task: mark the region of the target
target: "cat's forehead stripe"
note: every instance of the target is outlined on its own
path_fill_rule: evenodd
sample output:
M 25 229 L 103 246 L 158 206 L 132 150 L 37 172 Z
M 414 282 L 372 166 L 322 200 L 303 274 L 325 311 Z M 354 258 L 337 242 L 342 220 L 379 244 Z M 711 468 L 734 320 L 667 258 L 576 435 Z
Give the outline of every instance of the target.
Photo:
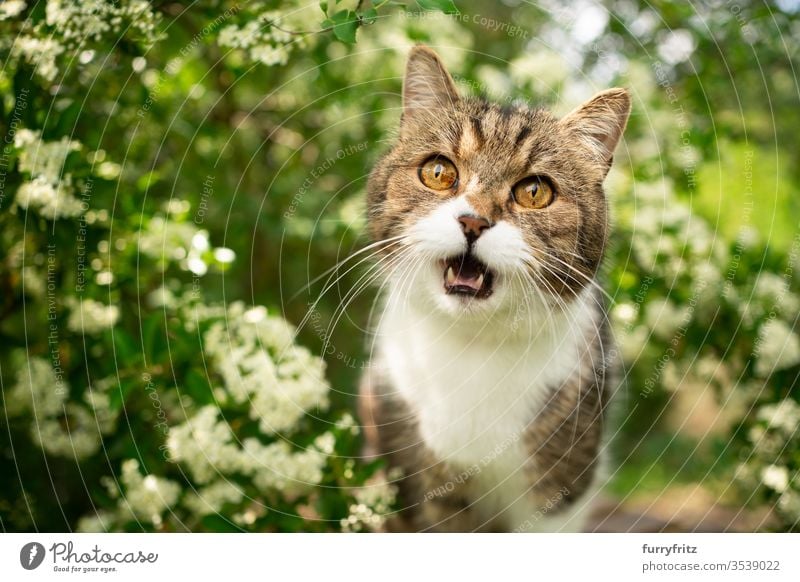
M 481 121 L 478 117 L 470 116 L 468 120 L 462 124 L 461 132 L 456 150 L 460 156 L 467 157 L 477 153 L 483 146 L 485 142 L 485 138 Z

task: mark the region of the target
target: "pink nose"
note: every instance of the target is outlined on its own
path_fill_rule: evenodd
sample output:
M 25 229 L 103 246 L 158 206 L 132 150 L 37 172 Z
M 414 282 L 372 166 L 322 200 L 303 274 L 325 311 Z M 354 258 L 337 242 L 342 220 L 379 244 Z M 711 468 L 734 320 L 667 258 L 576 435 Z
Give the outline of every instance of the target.
M 473 241 L 479 237 L 486 230 L 491 227 L 490 222 L 484 218 L 471 215 L 463 215 L 458 218 L 458 220 L 464 233 L 468 240 Z

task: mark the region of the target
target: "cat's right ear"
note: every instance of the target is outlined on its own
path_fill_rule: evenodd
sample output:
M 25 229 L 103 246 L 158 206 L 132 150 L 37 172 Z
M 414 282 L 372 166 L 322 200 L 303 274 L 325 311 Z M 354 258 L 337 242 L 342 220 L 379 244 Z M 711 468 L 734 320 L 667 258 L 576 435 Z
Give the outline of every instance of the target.
M 432 112 L 445 107 L 450 106 L 459 100 L 458 93 L 455 84 L 436 53 L 426 46 L 418 45 L 411 50 L 407 63 L 403 87 L 403 110 L 401 122 L 401 135 L 405 129 L 414 119 L 427 111 Z

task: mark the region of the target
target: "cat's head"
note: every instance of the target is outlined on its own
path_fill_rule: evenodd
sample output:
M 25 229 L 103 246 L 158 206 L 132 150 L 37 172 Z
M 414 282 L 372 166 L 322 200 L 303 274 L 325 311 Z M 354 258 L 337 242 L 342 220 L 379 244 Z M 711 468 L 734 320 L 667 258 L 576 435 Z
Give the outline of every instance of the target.
M 607 240 L 607 205 L 602 186 L 630 111 L 630 97 L 623 88 L 604 91 L 560 120 L 545 110 L 518 106 L 502 106 L 459 95 L 452 80 L 437 55 L 426 47 L 415 47 L 409 56 L 403 88 L 403 109 L 399 139 L 392 149 L 378 162 L 369 180 L 369 232 L 375 241 L 387 241 L 382 254 L 391 271 L 393 289 L 409 300 L 452 315 L 483 314 L 513 310 L 541 301 L 564 305 L 593 283 Z

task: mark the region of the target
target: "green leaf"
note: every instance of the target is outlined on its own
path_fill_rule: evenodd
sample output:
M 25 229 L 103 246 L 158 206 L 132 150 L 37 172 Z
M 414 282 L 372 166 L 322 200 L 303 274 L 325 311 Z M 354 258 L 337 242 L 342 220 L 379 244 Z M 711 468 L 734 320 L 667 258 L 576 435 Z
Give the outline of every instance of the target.
M 378 15 L 377 11 L 373 6 L 362 13 L 362 17 L 365 23 L 370 24 L 374 23 Z
M 446 14 L 458 14 L 460 13 L 453 0 L 417 0 L 417 4 L 423 9 L 428 10 L 440 11 Z
M 319 5 L 323 13 L 327 14 L 328 7 L 328 3 L 327 0 L 320 0 Z
M 139 379 L 125 379 L 120 381 L 119 386 L 112 387 L 109 392 L 109 408 L 113 411 L 117 411 L 122 408 L 129 394 L 139 387 Z
M 143 327 L 143 339 L 145 356 L 148 358 L 148 364 L 152 365 L 159 362 L 164 351 L 165 351 L 167 342 L 166 333 L 163 323 L 164 319 L 162 313 L 153 313 L 145 319 Z
M 208 378 L 203 374 L 191 367 L 187 372 L 184 385 L 186 392 L 197 402 L 203 404 L 209 404 L 215 401 Z
M 240 532 L 243 530 L 230 520 L 220 515 L 212 514 L 203 517 L 201 521 L 204 531 L 229 533 Z
M 124 362 L 139 361 L 140 355 L 136 344 L 130 334 L 121 327 L 116 327 L 113 331 L 113 340 L 116 351 L 116 358 L 120 361 Z
M 333 15 L 331 19 L 333 26 L 333 31 L 336 38 L 345 43 L 352 44 L 356 43 L 356 33 L 359 22 L 356 13 L 350 10 L 342 10 Z

